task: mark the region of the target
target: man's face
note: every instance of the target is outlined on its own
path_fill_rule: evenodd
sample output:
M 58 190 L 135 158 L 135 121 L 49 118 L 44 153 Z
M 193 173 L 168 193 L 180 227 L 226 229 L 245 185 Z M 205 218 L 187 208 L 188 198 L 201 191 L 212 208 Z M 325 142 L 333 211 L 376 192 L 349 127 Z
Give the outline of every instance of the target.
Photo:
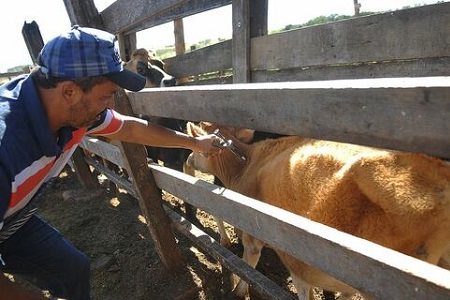
M 96 121 L 99 119 L 101 113 L 107 108 L 114 108 L 114 96 L 120 87 L 110 81 L 106 81 L 93 87 L 89 92 L 85 93 L 81 92 L 78 99 L 70 106 L 69 111 L 70 113 L 68 123 L 73 127 L 78 128 L 91 126 Z

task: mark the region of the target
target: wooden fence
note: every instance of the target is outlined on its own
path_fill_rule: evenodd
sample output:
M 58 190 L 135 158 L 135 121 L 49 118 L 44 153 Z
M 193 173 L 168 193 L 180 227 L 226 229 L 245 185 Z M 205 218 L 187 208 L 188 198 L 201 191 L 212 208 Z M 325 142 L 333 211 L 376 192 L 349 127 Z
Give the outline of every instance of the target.
M 190 79 L 182 86 L 141 91 L 137 93 L 120 93 L 117 98 L 117 108 L 120 112 L 170 117 L 195 121 L 205 120 L 233 126 L 241 126 L 269 132 L 298 135 L 385 148 L 427 153 L 444 158 L 450 158 L 449 120 L 450 104 L 450 84 L 448 74 L 450 46 L 447 25 L 450 14 L 450 3 L 443 3 L 320 25 L 267 36 L 267 0 L 245 1 L 118 0 L 99 14 L 92 1 L 64 0 L 71 22 L 104 29 L 119 34 L 122 54 L 124 58 L 136 48 L 136 32 L 171 21 L 177 26 L 182 26 L 182 17 L 232 4 L 233 39 L 188 53 L 179 48 L 177 56 L 166 60 L 167 71 L 179 78 L 198 78 L 200 74 L 231 71 L 233 76 L 204 80 Z M 216 258 L 225 266 L 245 279 L 269 299 L 292 299 L 257 272 L 250 270 L 197 228 L 189 230 L 178 222 L 181 217 L 165 211 L 162 205 L 160 189 L 165 190 L 307 263 L 315 266 L 377 299 L 450 299 L 450 272 L 282 210 L 178 172 L 153 164 L 148 169 L 143 146 L 123 144 L 116 147 L 94 139 L 86 139 L 83 147 L 125 168 L 132 177 L 132 183 L 124 181 L 93 161 L 89 162 L 136 197 L 148 221 L 150 232 L 163 262 L 170 271 L 185 266 L 167 224 L 172 220 L 175 227 Z M 77 171 L 85 183 L 89 172 L 79 152 L 74 156 Z

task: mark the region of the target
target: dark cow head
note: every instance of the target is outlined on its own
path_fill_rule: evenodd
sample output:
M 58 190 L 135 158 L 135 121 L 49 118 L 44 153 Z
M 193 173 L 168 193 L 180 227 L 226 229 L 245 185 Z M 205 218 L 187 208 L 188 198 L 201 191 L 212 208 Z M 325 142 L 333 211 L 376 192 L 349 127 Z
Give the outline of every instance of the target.
M 168 74 L 164 70 L 164 64 L 161 60 L 157 58 L 146 49 L 141 48 L 134 51 L 132 55 L 131 60 L 125 63 L 124 67 L 143 76 L 147 78 L 146 88 L 157 87 L 167 87 L 176 85 L 176 78 Z
M 147 82 L 145 87 L 168 87 L 176 85 L 176 78 L 168 74 L 163 70 L 155 65 L 150 64 L 152 63 L 146 63 L 138 60 L 136 67 L 137 73 L 147 78 Z

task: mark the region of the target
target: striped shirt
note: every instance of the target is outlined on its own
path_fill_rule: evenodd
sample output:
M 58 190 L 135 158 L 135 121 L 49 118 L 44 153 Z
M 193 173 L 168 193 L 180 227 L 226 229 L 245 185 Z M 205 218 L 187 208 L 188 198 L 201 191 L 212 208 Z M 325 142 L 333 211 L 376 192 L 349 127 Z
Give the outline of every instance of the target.
M 59 175 L 78 145 L 86 134 L 99 135 L 107 135 L 117 132 L 123 126 L 123 116 L 112 110 L 105 110 L 99 121 L 89 128 L 81 128 L 65 127 L 60 129 L 57 142 L 52 133 L 47 116 L 34 84 L 30 76 L 22 75 L 5 84 L 0 87 L 0 229 L 2 228 L 4 219 L 21 210 L 32 198 L 42 184 Z

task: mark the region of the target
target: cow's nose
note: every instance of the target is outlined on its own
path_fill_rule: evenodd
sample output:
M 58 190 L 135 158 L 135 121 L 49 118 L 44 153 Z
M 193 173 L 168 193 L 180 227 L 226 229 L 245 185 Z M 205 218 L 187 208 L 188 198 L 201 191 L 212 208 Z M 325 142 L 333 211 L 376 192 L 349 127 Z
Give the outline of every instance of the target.
M 169 79 L 163 79 L 163 86 L 167 87 L 171 86 L 175 86 L 177 83 L 175 78 L 173 77 Z

